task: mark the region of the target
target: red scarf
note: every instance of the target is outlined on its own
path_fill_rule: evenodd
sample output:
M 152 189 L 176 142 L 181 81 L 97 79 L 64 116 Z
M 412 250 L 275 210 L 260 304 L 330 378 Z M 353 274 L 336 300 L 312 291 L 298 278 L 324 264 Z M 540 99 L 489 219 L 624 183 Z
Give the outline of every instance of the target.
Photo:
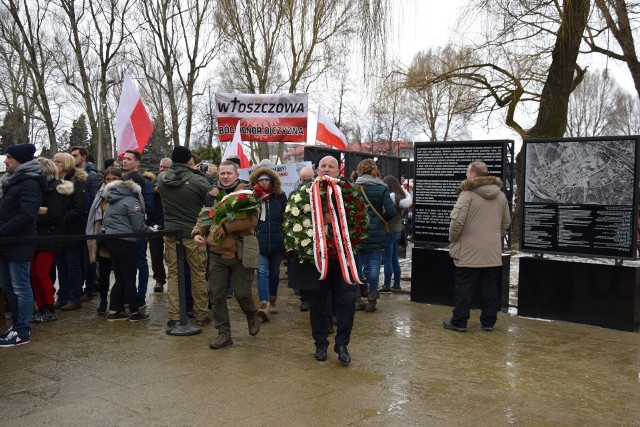
M 262 200 L 266 202 L 269 200 L 270 196 L 274 191 L 273 185 L 271 186 L 267 189 L 266 190 L 261 187 L 259 183 L 254 184 L 254 194 L 256 198 L 259 198 L 266 195 L 266 197 Z

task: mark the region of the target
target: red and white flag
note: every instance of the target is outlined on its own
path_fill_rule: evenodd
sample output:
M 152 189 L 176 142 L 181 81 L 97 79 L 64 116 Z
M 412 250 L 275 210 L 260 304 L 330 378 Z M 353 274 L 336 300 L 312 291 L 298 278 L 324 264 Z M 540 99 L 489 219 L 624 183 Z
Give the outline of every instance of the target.
M 224 154 L 222 158 L 223 161 L 230 157 L 238 157 L 240 160 L 240 168 L 250 168 L 250 162 L 248 157 L 245 153 L 243 144 L 241 139 L 240 128 L 240 121 L 238 121 L 233 137 L 232 141 L 228 144 L 225 150 Z
M 115 130 L 116 146 L 118 155 L 122 156 L 125 151 L 130 150 L 135 150 L 142 153 L 153 131 L 153 125 L 145 107 L 131 78 L 126 72 L 124 76 L 124 81 L 117 111 Z
M 335 147 L 341 150 L 347 150 L 347 140 L 345 136 L 336 126 L 331 119 L 326 116 L 319 106 L 318 110 L 317 123 L 317 129 L 316 140 Z

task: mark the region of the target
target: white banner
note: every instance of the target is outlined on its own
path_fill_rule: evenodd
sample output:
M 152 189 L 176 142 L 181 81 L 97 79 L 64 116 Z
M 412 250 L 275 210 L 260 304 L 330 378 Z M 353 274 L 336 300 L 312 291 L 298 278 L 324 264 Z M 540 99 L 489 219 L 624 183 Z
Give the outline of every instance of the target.
M 300 182 L 299 179 L 299 171 L 305 167 L 312 167 L 312 163 L 308 161 L 304 162 L 287 163 L 271 166 L 271 169 L 277 173 L 281 181 L 282 189 L 288 197 L 295 190 L 296 190 Z M 251 168 L 239 169 L 239 178 L 249 182 L 249 176 L 254 170 L 258 168 L 258 165 Z
M 304 93 L 282 94 L 255 94 L 221 93 L 215 95 L 215 99 L 219 138 L 221 142 L 231 141 L 238 121 L 241 125 L 240 130 L 243 141 L 270 142 L 306 142 L 307 136 L 308 94 Z

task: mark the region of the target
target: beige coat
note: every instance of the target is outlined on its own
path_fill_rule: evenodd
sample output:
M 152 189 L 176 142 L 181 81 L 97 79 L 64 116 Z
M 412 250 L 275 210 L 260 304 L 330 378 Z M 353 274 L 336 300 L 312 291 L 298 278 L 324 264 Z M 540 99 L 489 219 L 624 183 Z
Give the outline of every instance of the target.
M 458 199 L 450 215 L 451 220 L 449 229 L 450 255 L 457 267 L 480 268 L 502 266 L 502 237 L 511 224 L 508 202 L 504 194 L 501 190 L 502 182 L 498 177 L 485 176 L 466 180 L 462 182 Z

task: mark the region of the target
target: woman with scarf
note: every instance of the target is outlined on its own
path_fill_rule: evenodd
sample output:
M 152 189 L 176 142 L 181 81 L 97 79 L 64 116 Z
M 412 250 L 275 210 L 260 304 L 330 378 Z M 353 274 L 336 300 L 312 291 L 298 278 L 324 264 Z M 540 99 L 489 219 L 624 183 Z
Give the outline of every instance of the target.
M 40 156 L 36 161 L 47 178 L 48 184 L 42 195 L 36 227 L 37 236 L 56 236 L 65 234 L 64 218 L 65 212 L 65 205 L 67 197 L 73 194 L 73 184 L 69 181 L 59 181 L 58 176 L 58 170 L 54 162 Z M 30 274 L 31 284 L 38 309 L 33 313 L 33 320 L 37 323 L 44 323 L 57 320 L 54 305 L 54 287 L 50 273 L 56 256 L 63 251 L 63 243 L 59 241 L 37 241 L 36 250 L 31 262 Z
M 262 166 L 256 169 L 250 176 L 250 183 L 253 187 L 255 198 L 262 198 L 259 220 L 257 227 L 257 235 L 260 251 L 260 263 L 258 269 L 258 292 L 260 303 L 258 315 L 263 321 L 268 321 L 271 313 L 277 314 L 276 304 L 279 280 L 280 264 L 285 251 L 283 229 L 284 215 L 287 199 L 281 188 L 281 182 L 278 174 L 269 167 Z
M 378 297 L 378 289 L 380 272 L 387 244 L 386 229 L 385 224 L 396 215 L 396 207 L 390 196 L 389 189 L 381 179 L 381 175 L 376 164 L 373 159 L 365 159 L 358 164 L 356 184 L 361 188 L 367 207 L 369 222 L 368 236 L 361 245 L 358 255 L 360 268 L 369 285 L 368 303 L 364 311 L 369 312 L 375 311 Z
M 112 271 L 110 254 L 106 248 L 105 241 L 99 242 L 96 240 L 87 240 L 90 263 L 98 263 L 98 286 L 100 298 L 100 302 L 96 312 L 100 315 L 106 314 L 108 302 L 108 294 L 110 283 L 110 276 Z M 123 169 L 110 167 L 102 172 L 103 177 L 102 182 L 98 183 L 96 195 L 89 210 L 88 219 L 85 231 L 87 235 L 101 234 L 102 224 L 107 204 L 105 189 L 108 184 L 121 179 Z

